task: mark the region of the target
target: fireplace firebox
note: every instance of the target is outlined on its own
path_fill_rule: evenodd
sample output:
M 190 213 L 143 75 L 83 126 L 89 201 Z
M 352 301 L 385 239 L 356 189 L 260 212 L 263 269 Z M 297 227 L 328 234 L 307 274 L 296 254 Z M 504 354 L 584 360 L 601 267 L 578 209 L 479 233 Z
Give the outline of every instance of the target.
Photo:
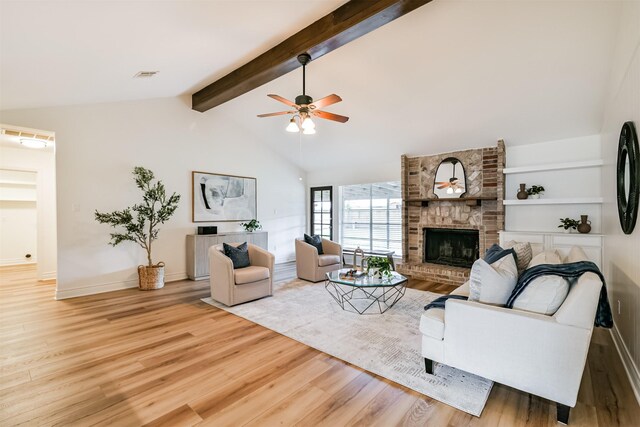
M 424 262 L 445 265 L 470 268 L 479 257 L 479 230 L 457 229 L 429 228 L 423 228 L 424 237 Z

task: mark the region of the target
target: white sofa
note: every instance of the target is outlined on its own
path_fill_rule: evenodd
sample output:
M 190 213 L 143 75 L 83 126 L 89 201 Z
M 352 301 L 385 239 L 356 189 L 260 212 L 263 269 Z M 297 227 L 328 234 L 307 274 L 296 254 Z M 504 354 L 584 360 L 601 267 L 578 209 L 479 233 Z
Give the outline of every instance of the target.
M 447 299 L 444 310 L 435 308 L 425 311 L 421 317 L 422 351 L 427 372 L 434 373 L 433 362 L 441 363 L 556 402 L 558 421 L 567 424 L 570 408 L 575 406 L 578 392 L 587 356 L 602 283 L 598 276 L 592 273 L 585 273 L 571 286 L 568 296 L 555 314 L 550 316 L 463 300 Z M 469 296 L 469 286 L 468 282 L 451 293 Z

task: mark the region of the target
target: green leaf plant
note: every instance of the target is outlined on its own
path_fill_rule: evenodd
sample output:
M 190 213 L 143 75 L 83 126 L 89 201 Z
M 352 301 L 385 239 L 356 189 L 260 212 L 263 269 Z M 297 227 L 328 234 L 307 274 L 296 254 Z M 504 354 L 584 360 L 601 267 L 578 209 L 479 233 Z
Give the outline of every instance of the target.
M 174 193 L 168 197 L 163 183 L 159 181 L 152 183 L 154 176 L 152 171 L 139 166 L 134 168 L 133 173 L 136 185 L 143 193 L 143 202 L 130 207 L 108 213 L 95 212 L 95 220 L 102 224 L 107 224 L 114 228 L 119 230 L 110 234 L 111 239 L 109 244 L 115 247 L 125 241 L 131 241 L 141 246 L 147 253 L 148 266 L 152 268 L 152 242 L 157 239 L 159 230 L 158 225 L 165 223 L 176 211 L 181 195 Z

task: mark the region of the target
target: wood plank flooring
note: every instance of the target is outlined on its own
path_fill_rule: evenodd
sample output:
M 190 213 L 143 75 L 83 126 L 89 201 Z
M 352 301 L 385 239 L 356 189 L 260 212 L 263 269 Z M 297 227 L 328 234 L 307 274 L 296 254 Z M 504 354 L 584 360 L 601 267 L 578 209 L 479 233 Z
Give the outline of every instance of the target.
M 262 327 L 202 303 L 199 299 L 209 295 L 208 281 L 169 283 L 163 290 L 144 292 L 133 289 L 55 302 L 53 285 L 36 282 L 35 266 L 0 268 L 0 425 L 48 425 L 189 426 L 193 425 L 232 426 L 318 425 L 337 426 L 555 426 L 555 406 L 548 401 L 496 384 L 479 419 L 374 375 Z M 571 411 L 570 426 L 630 426 L 640 424 L 640 411 L 610 337 L 607 331 L 595 330 L 576 408 Z M 410 287 L 446 294 L 453 287 L 429 282 L 410 281 Z M 278 266 L 275 280 L 286 280 L 296 274 L 293 264 Z

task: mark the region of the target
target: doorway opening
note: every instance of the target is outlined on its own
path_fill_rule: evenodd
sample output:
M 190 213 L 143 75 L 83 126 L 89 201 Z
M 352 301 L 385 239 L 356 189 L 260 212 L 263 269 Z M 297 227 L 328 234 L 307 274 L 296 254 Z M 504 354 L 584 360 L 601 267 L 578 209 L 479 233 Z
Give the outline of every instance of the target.
M 24 273 L 25 278 L 34 279 L 40 283 L 55 284 L 57 276 L 56 193 L 55 170 L 55 136 L 53 132 L 8 125 L 0 124 L 0 270 L 13 276 Z

